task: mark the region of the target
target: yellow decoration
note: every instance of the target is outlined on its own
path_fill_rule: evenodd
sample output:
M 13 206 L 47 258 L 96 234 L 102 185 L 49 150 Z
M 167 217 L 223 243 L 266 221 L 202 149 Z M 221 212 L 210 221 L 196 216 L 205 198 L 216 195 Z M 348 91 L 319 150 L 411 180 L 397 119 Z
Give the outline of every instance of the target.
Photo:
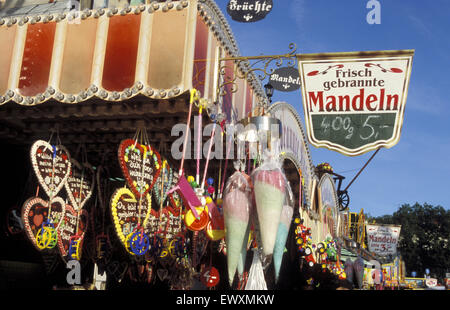
M 196 219 L 193 213 L 190 209 L 185 215 L 185 221 L 187 226 L 190 226 Z M 208 207 L 206 206 L 204 207 L 200 206 L 195 208 L 198 214 L 200 214 L 204 209 L 208 214 Z
M 113 216 L 113 220 L 114 222 L 117 235 L 124 245 L 126 249 L 130 254 L 135 255 L 129 248 L 129 239 L 133 233 L 131 233 L 126 236 L 123 233 L 121 225 L 123 225 L 125 221 L 121 220 L 119 221 L 117 214 L 117 205 L 120 199 L 124 196 L 128 196 L 130 198 L 123 198 L 124 201 L 131 202 L 139 204 L 139 202 L 134 195 L 130 189 L 124 187 L 117 190 L 112 198 L 111 203 L 111 212 Z M 148 205 L 147 206 L 147 212 L 143 221 L 142 226 L 145 228 L 150 217 L 151 211 L 151 195 L 147 194 L 146 197 Z

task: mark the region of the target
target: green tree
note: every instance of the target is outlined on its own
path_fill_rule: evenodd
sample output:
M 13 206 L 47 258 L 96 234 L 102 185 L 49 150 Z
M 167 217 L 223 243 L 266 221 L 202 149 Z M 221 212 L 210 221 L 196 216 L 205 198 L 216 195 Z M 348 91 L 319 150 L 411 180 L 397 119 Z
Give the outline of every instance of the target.
M 419 276 L 424 274 L 426 268 L 430 269 L 431 274 L 440 279 L 445 278 L 445 273 L 450 271 L 450 253 L 449 249 L 450 229 L 450 210 L 446 210 L 441 206 L 433 206 L 426 203 L 422 205 L 416 202 L 412 207 L 408 204 L 404 204 L 395 212 L 391 215 L 386 215 L 369 219 L 370 223 L 374 219 L 376 223 L 385 224 L 392 224 L 401 225 L 401 232 L 398 245 L 398 249 L 404 259 L 406 267 L 406 271 L 408 275 L 415 270 Z

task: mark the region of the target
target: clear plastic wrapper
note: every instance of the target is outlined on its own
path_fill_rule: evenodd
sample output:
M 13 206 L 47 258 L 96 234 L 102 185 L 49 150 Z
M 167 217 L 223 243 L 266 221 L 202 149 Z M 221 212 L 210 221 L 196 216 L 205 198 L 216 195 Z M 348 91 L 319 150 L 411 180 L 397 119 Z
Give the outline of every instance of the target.
M 282 261 L 287 238 L 288 236 L 289 230 L 293 215 L 294 209 L 294 199 L 292 190 L 288 181 L 286 184 L 286 192 L 284 205 L 283 205 L 275 243 L 273 257 L 275 272 L 275 278 L 277 282 Z
M 254 188 L 254 193 L 256 205 L 257 216 L 259 224 L 261 245 L 263 254 L 269 259 L 273 253 L 278 229 L 286 194 L 286 178 L 284 173 L 281 168 L 281 163 L 277 152 L 271 152 L 266 150 L 263 156 L 263 161 L 261 166 L 254 170 L 251 176 Z
M 245 290 L 267 290 L 267 285 L 265 280 L 264 273 L 262 265 L 260 258 L 260 256 L 257 249 L 253 249 L 254 253 L 253 254 L 253 259 L 252 264 L 250 268 L 248 279 L 245 288 Z
M 243 267 L 245 264 L 245 255 L 241 253 L 246 252 L 246 248 L 250 227 L 250 218 L 253 211 L 252 184 L 250 177 L 243 172 L 237 171 L 228 178 L 224 192 L 223 203 L 223 207 L 225 227 L 225 239 L 227 247 L 227 260 L 229 281 L 230 285 L 233 281 L 236 269 L 240 264 L 239 273 L 243 272 Z

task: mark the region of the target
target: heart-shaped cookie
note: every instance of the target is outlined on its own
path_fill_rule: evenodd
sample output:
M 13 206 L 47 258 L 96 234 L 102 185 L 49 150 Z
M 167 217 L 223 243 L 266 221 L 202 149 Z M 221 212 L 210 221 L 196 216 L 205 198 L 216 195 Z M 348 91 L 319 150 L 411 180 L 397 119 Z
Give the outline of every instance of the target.
M 117 235 L 126 249 L 128 249 L 127 236 L 133 232 L 137 226 L 139 221 L 139 215 L 140 217 L 140 223 L 143 228 L 144 226 L 144 233 L 148 234 L 147 223 L 149 221 L 151 210 L 151 197 L 148 193 L 146 196 L 136 198 L 136 197 L 130 189 L 125 187 L 115 190 L 111 199 L 111 211 Z
M 159 176 L 161 169 L 161 159 L 159 153 L 151 148 L 150 146 L 140 144 L 136 141 L 132 139 L 126 139 L 128 140 L 123 140 L 119 146 L 118 153 L 119 162 L 124 176 L 131 190 L 137 197 L 146 196 L 149 191 L 153 188 L 154 184 Z
M 82 209 L 80 211 L 76 211 L 72 206 L 67 204 L 65 210 L 61 224 L 58 230 L 58 246 L 61 256 L 64 258 L 69 254 L 70 240 L 74 235 L 79 235 L 79 245 L 81 248 L 87 226 L 88 220 L 88 214 L 86 210 Z M 76 230 L 78 225 L 78 231 Z
M 71 169 L 70 154 L 64 146 L 60 145 L 53 146 L 47 142 L 42 140 L 38 140 L 32 145 L 30 153 L 33 168 L 39 182 L 49 198 L 55 197 L 63 187 L 68 177 Z
M 48 220 L 53 224 L 55 229 L 59 228 L 66 206 L 64 200 L 60 197 L 53 197 L 51 205 L 51 211 L 49 209 L 49 205 L 48 201 L 46 201 L 39 197 L 32 197 L 25 201 L 22 208 L 21 217 L 23 220 L 25 231 L 28 237 L 36 248 L 40 250 L 38 246 L 37 247 L 36 235 L 42 224 Z M 50 211 L 50 220 L 48 217 Z
M 78 210 L 82 209 L 87 200 L 91 197 L 94 187 L 95 174 L 93 168 L 89 163 L 85 163 L 81 164 L 77 161 L 75 159 L 71 159 L 71 170 L 69 175 L 65 183 L 65 188 L 68 194 L 69 199 L 74 209 Z
M 179 211 L 169 206 L 162 209 L 162 214 L 160 214 L 161 211 L 153 213 L 152 211 L 152 216 L 156 219 L 156 223 L 151 223 L 151 221 L 148 221 L 149 226 L 151 225 L 153 226 L 148 228 L 151 232 L 156 233 L 163 235 L 166 240 L 172 240 L 176 236 L 180 234 L 185 228 L 184 221 L 183 221 Z

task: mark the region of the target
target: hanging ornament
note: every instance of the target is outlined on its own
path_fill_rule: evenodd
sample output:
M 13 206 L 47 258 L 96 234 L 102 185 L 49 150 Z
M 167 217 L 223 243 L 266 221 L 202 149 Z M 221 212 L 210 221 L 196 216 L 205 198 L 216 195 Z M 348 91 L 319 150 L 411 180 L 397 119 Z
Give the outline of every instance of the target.
M 265 280 L 264 273 L 261 262 L 260 258 L 260 254 L 258 250 L 254 249 L 253 250 L 253 259 L 248 276 L 247 283 L 245 287 L 245 290 L 267 290 L 267 285 Z
M 88 223 L 88 213 L 84 208 L 78 211 L 74 209 L 71 205 L 67 204 L 65 210 L 62 223 L 58 231 L 58 246 L 60 254 L 63 258 L 75 259 L 79 260 L 81 257 L 81 248 L 84 238 Z
M 214 267 L 207 267 L 201 274 L 201 281 L 206 287 L 210 288 L 214 287 L 218 284 L 220 280 L 220 276 L 218 270 Z
M 127 188 L 123 187 L 115 191 L 111 199 L 111 211 L 116 232 L 120 240 L 130 254 L 134 255 L 129 246 L 130 239 L 140 221 L 142 227 L 144 227 L 144 233 L 148 234 L 147 222 L 150 218 L 152 202 L 150 195 L 142 196 L 137 199 L 133 192 Z
M 263 254 L 269 258 L 273 254 L 276 238 L 277 231 L 279 226 L 281 213 L 285 198 L 286 192 L 286 178 L 281 169 L 281 164 L 275 154 L 266 151 L 263 161 L 263 164 L 252 172 L 252 181 L 254 188 L 254 193 L 256 204 L 257 214 L 260 230 Z
M 64 146 L 60 145 L 54 145 L 42 140 L 37 140 L 32 145 L 30 153 L 32 164 L 32 166 L 39 183 L 49 198 L 50 200 L 58 194 L 64 185 L 71 171 L 70 154 Z
M 253 211 L 252 186 L 251 180 L 247 175 L 237 170 L 228 180 L 224 193 L 223 205 L 225 229 L 226 234 L 225 238 L 226 244 L 226 250 L 228 270 L 228 278 L 230 285 L 233 281 L 236 270 L 244 248 L 246 249 L 248 237 L 250 230 L 250 218 Z
M 54 248 L 57 242 L 57 232 L 52 223 L 47 220 L 48 221 L 44 222 L 36 235 L 36 243 L 38 248 L 42 250 L 45 249 L 49 249 Z
M 188 210 L 185 215 L 184 220 L 186 225 L 189 230 L 194 231 L 200 231 L 205 229 L 209 221 L 208 211 L 208 207 L 206 206 L 204 207 L 199 207 L 195 208 L 197 213 L 199 216 L 199 218 L 196 218 L 192 210 Z
M 129 248 L 135 255 L 139 256 L 144 255 L 149 248 L 150 242 L 149 237 L 143 232 L 143 228 L 141 228 L 138 226 L 135 232 L 131 233 L 129 238 L 127 238 L 129 241 Z
M 146 196 L 148 192 L 152 189 L 161 171 L 162 165 L 160 155 L 147 144 L 141 144 L 133 139 L 128 139 L 121 142 L 118 153 L 120 166 L 123 174 L 131 190 L 136 197 Z
M 85 162 L 81 164 L 73 158 L 71 160 L 71 170 L 69 175 L 65 183 L 65 188 L 72 206 L 76 210 L 82 209 L 85 204 L 91 196 L 94 188 L 95 175 L 92 167 L 89 163 Z
M 206 234 L 209 239 L 213 241 L 217 241 L 225 237 L 225 224 L 223 215 L 219 211 L 213 200 L 209 197 L 206 197 L 206 203 L 208 208 L 209 216 L 209 221 L 206 227 Z
M 70 238 L 70 244 L 69 248 L 68 253 L 69 258 L 75 260 L 80 260 L 81 258 L 82 241 L 80 237 L 81 236 L 75 235 Z
M 52 240 L 54 240 L 54 234 L 57 232 L 64 214 L 66 205 L 63 199 L 59 197 L 54 197 L 51 203 L 38 197 L 29 198 L 23 205 L 22 208 L 21 218 L 23 219 L 24 227 L 27 236 L 35 247 L 39 250 L 45 249 L 48 245 L 53 244 Z M 36 238 L 39 233 L 39 242 Z
M 294 210 L 293 208 L 294 202 L 293 194 L 289 183 L 286 183 L 286 191 L 287 193 L 280 217 L 280 221 L 276 237 L 275 245 L 273 255 L 274 266 L 275 272 L 275 278 L 277 282 L 278 280 L 280 270 L 286 243 L 291 223 Z

